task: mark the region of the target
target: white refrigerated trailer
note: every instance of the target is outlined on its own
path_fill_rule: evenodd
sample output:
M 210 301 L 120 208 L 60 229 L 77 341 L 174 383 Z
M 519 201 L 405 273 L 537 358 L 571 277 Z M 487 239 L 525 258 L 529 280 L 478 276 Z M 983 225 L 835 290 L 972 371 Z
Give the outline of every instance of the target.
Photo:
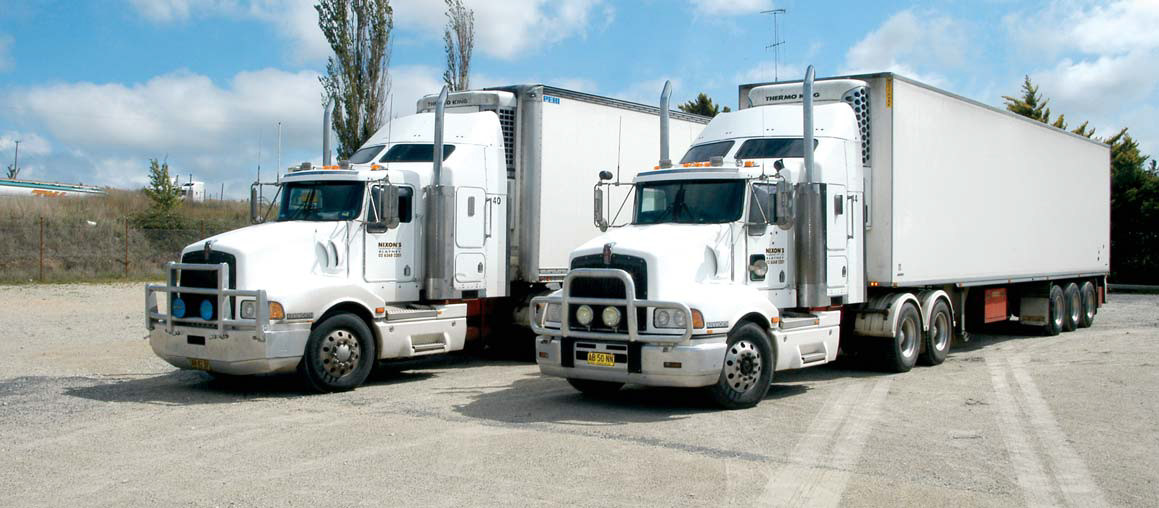
M 930 364 L 942 363 L 954 338 L 966 340 L 966 324 L 1013 320 L 1043 328 L 1048 335 L 1090 325 L 1102 300 L 1109 265 L 1110 149 L 1104 144 L 889 73 L 740 86 L 739 110 L 714 117 L 676 167 L 641 173 L 634 179 L 637 195 L 632 224 L 608 232 L 572 252 L 572 268 L 561 291 L 533 303 L 538 359 L 543 373 L 567 378 L 583 391 L 608 391 L 624 383 L 711 387 L 716 400 L 727 407 L 747 407 L 761 400 L 775 371 L 820 365 L 834 360 L 839 350 L 879 350 L 892 370 L 908 371 L 919 358 Z
M 251 193 L 251 211 L 257 224 L 187 245 L 179 263 L 169 264 L 169 284 L 147 286 L 147 323 L 154 352 L 174 366 L 230 374 L 255 374 L 297 370 L 314 390 L 346 390 L 361 384 L 377 360 L 414 357 L 463 349 L 465 341 L 525 323 L 528 298 L 548 292 L 547 285 L 564 279 L 570 250 L 600 233 L 591 222 L 588 190 L 601 170 L 650 167 L 659 160 L 659 108 L 541 85 L 521 85 L 430 96 L 419 100 L 416 114 L 392 119 L 341 165 L 315 168 L 306 163 L 279 178 L 276 217 L 262 219 L 255 186 Z M 672 112 L 670 148 L 685 150 L 707 122 L 705 117 Z

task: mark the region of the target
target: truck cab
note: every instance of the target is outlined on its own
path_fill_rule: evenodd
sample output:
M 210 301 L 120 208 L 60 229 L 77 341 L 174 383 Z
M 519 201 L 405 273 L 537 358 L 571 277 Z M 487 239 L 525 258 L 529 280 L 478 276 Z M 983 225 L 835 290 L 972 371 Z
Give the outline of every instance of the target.
M 463 348 L 467 327 L 465 298 L 505 295 L 508 288 L 506 255 L 507 181 L 503 135 L 498 116 L 489 110 L 443 115 L 441 102 L 437 111 L 396 118 L 367 141 L 348 161 L 338 166 L 313 167 L 306 163 L 281 178 L 266 218 L 254 187 L 250 203 L 255 225 L 224 233 L 187 246 L 178 262 L 168 263 L 168 285 L 148 285 L 146 322 L 153 351 L 174 366 L 234 375 L 297 371 L 318 391 L 347 390 L 362 383 L 377 360 L 443 353 Z M 426 223 L 438 222 L 438 243 L 431 244 Z M 424 279 L 437 274 L 442 284 L 433 290 Z M 513 98 L 493 91 L 495 101 Z
M 627 225 L 607 224 L 608 208 L 597 185 L 595 219 L 608 230 L 572 253 L 571 268 L 559 292 L 533 300 L 533 328 L 537 334 L 537 360 L 543 373 L 564 378 L 586 394 L 613 391 L 626 383 L 663 386 L 710 387 L 716 401 L 728 408 L 750 407 L 764 397 L 774 371 L 820 365 L 834 360 L 838 352 L 842 305 L 865 301 L 865 277 L 863 268 L 864 192 L 862 129 L 854 102 L 865 86 L 855 80 L 829 81 L 815 90 L 817 107 L 771 103 L 716 116 L 677 164 L 641 173 L 634 179 L 634 209 Z M 801 84 L 763 91 L 774 97 L 802 97 Z

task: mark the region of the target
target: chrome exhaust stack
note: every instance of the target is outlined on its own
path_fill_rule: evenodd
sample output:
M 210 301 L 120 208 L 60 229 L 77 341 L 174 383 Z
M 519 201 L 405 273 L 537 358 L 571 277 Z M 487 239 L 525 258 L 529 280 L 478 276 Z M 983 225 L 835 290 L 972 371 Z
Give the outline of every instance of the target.
M 437 300 L 458 298 L 462 295 L 453 289 L 453 220 L 454 190 L 453 185 L 443 185 L 443 151 L 445 106 L 448 95 L 448 89 L 445 85 L 439 94 L 435 109 L 434 138 L 432 149 L 432 178 L 426 193 L 426 228 L 425 243 L 426 273 L 424 286 L 427 299 Z
M 827 293 L 827 248 L 824 221 L 824 184 L 820 182 L 815 166 L 814 155 L 813 102 L 814 68 L 811 64 L 807 70 L 803 85 L 803 145 L 805 172 L 803 180 L 796 185 L 798 221 L 796 249 L 798 284 L 797 298 L 799 307 L 809 308 L 830 306 L 831 300 Z
M 666 80 L 660 98 L 660 156 L 659 165 L 661 169 L 671 168 L 672 164 L 669 152 L 669 110 L 671 90 L 671 85 L 670 80 Z
M 324 110 L 322 131 L 323 151 L 323 166 L 330 166 L 332 162 L 331 130 L 334 101 L 333 97 L 328 98 Z

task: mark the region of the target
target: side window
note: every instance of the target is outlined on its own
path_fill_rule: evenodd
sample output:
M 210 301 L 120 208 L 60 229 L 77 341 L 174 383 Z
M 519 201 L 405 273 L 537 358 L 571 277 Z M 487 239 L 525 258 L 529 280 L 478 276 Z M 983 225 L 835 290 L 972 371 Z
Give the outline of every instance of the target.
M 413 216 L 413 188 L 409 187 L 399 187 L 399 217 L 401 223 L 411 223 Z
M 776 187 L 772 184 L 753 184 L 749 208 L 749 222 L 764 222 L 771 223 L 776 222 Z

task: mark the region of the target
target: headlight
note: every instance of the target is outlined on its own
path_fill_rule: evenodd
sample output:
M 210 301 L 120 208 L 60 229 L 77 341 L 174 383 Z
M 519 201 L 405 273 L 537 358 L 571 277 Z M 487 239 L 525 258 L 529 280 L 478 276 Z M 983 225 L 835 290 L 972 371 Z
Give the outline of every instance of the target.
M 257 300 L 246 300 L 241 303 L 240 310 L 242 320 L 243 319 L 255 319 L 256 317 Z M 268 303 L 269 307 L 269 313 L 268 317 L 271 319 L 285 319 L 285 314 L 284 309 L 280 303 L 272 301 Z
M 587 305 L 580 305 L 576 311 L 576 318 L 579 323 L 584 326 L 590 325 L 594 317 L 594 313 L 591 307 Z
M 676 309 L 655 309 L 653 316 L 653 324 L 655 328 L 685 329 L 688 323 L 687 317 L 684 313 Z M 691 309 L 692 319 L 692 328 L 697 329 L 704 328 L 704 322 L 703 317 L 700 311 L 695 309 Z
M 559 323 L 561 322 L 562 306 L 559 304 L 553 304 L 547 304 L 546 321 L 548 322 Z
M 767 263 L 763 255 L 753 255 L 749 266 L 750 276 L 750 280 L 757 281 L 765 279 L 768 269 Z
M 615 329 L 620 323 L 621 319 L 621 313 L 617 307 L 609 306 L 603 309 L 601 319 L 607 327 Z
M 185 316 L 186 310 L 185 302 L 180 298 L 175 298 L 172 304 L 172 313 L 174 317 L 178 318 L 182 318 Z
M 674 328 L 684 329 L 687 325 L 687 319 L 684 313 L 677 311 L 672 311 L 672 323 Z
M 654 326 L 658 328 L 663 328 L 667 327 L 670 323 L 671 319 L 671 315 L 669 309 L 656 309 L 654 312 Z

